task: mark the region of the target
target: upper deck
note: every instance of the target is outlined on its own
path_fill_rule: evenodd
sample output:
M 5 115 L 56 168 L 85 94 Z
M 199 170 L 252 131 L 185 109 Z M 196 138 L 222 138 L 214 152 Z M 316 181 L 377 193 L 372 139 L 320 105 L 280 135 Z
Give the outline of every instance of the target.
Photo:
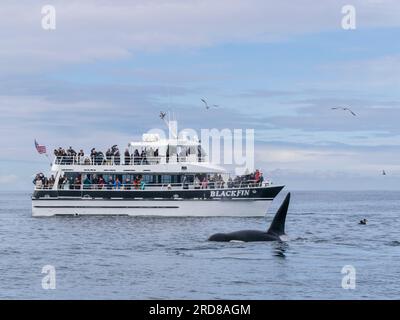
M 169 158 L 164 156 L 152 157 L 123 157 L 113 156 L 108 159 L 101 157 L 94 157 L 86 156 L 82 157 L 76 156 L 64 156 L 60 157 L 55 157 L 52 166 L 52 171 L 77 172 L 101 172 L 105 173 L 110 172 L 139 172 L 144 173 L 148 172 L 169 173 L 178 173 L 182 172 L 191 173 L 225 173 L 226 171 L 223 167 L 204 161 L 201 159 L 194 160 L 189 157 L 174 156 Z
M 55 157 L 52 166 L 52 171 L 83 172 L 167 172 L 214 173 L 223 173 L 227 171 L 224 168 L 209 162 L 205 153 L 201 146 L 199 141 L 191 140 L 186 138 L 174 139 L 160 139 L 158 135 L 152 134 L 143 134 L 143 141 L 129 143 L 125 151 L 120 152 L 116 145 L 110 148 L 105 152 L 97 151 L 93 148 L 89 155 L 85 154 L 82 149 L 78 154 L 73 149 L 65 151 L 63 149 L 55 150 Z

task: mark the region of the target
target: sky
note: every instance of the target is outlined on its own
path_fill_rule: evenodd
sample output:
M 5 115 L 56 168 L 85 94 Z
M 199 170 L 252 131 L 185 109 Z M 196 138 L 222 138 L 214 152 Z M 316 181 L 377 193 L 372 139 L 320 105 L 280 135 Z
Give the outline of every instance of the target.
M 46 145 L 49 151 L 60 146 L 88 150 L 92 147 L 103 150 L 116 143 L 122 148 L 152 128 L 163 128 L 158 115 L 161 110 L 173 111 L 181 128 L 238 128 L 255 130 L 255 161 L 266 177 L 293 190 L 400 190 L 400 89 L 400 0 L 327 0 L 323 1 L 295 0 L 268 1 L 264 0 L 159 0 L 13 1 L 3 0 L 0 4 L 0 190 L 31 190 L 34 173 L 49 170 L 48 160 L 35 151 L 33 140 Z M 342 29 L 342 6 L 351 4 L 356 10 L 356 29 L 348 30 Z M 56 29 L 48 30 L 42 29 L 43 5 L 53 5 L 56 11 Z M 358 116 L 330 108 L 338 106 L 349 106 Z M 201 98 L 220 106 L 207 111 L 201 102 Z

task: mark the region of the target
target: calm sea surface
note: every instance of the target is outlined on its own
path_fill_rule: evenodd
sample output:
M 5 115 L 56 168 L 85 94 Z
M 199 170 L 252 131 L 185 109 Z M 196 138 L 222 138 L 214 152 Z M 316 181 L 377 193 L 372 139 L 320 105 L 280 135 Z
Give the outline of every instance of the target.
M 364 192 L 293 192 L 285 229 L 290 239 L 287 243 L 213 243 L 205 241 L 212 233 L 248 229 L 266 229 L 285 192 L 277 198 L 265 218 L 209 218 L 97 217 L 67 217 L 31 218 L 30 193 L 0 193 L 0 298 L 23 299 L 300 299 L 400 299 L 400 192 Z M 353 265 L 356 271 L 356 288 L 352 290 L 343 290 L 341 269 L 346 265 Z M 42 290 L 43 265 L 53 265 L 56 270 L 56 290 Z M 358 225 L 358 220 L 368 218 L 368 225 Z

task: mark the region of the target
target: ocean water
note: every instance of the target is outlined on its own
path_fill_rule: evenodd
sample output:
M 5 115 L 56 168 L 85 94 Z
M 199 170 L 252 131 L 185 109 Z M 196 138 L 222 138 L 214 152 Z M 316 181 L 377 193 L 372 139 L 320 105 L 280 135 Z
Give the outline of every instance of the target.
M 214 243 L 206 241 L 209 235 L 218 232 L 226 232 L 243 229 L 266 229 L 286 192 L 282 192 L 273 204 L 265 218 L 205 218 L 103 217 L 67 217 L 31 218 L 30 193 L 0 193 L 0 298 L 13 299 L 400 299 L 400 192 L 365 191 L 359 192 L 298 192 L 294 191 L 285 227 L 290 240 L 285 243 Z M 51 290 L 42 289 L 42 267 L 46 265 L 53 265 L 56 271 L 56 288 Z M 355 289 L 342 289 L 342 269 L 346 264 L 355 267 Z M 363 218 L 368 218 L 368 225 L 359 225 L 358 221 Z

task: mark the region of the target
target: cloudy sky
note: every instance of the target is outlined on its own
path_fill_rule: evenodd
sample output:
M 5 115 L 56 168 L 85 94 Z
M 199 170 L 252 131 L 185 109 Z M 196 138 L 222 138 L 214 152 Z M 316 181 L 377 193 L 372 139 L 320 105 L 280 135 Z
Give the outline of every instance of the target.
M 327 0 L 323 1 L 295 0 L 182 0 L 14 1 L 2 0 L 0 6 L 0 151 L 0 190 L 30 190 L 33 173 L 49 169 L 46 158 L 37 154 L 33 144 L 34 137 L 51 150 L 59 146 L 89 149 L 93 146 L 102 150 L 115 143 L 123 147 L 149 129 L 160 127 L 159 110 L 172 109 L 182 127 L 199 128 L 255 128 L 256 162 L 268 177 L 293 189 L 400 189 L 400 0 Z M 56 30 L 43 30 L 41 8 L 48 3 L 56 8 Z M 356 9 L 356 30 L 342 29 L 342 6 L 351 3 Z M 221 108 L 206 112 L 200 100 L 204 97 Z M 331 110 L 332 106 L 350 106 L 358 116 Z M 387 176 L 381 176 L 382 168 L 388 172 Z

